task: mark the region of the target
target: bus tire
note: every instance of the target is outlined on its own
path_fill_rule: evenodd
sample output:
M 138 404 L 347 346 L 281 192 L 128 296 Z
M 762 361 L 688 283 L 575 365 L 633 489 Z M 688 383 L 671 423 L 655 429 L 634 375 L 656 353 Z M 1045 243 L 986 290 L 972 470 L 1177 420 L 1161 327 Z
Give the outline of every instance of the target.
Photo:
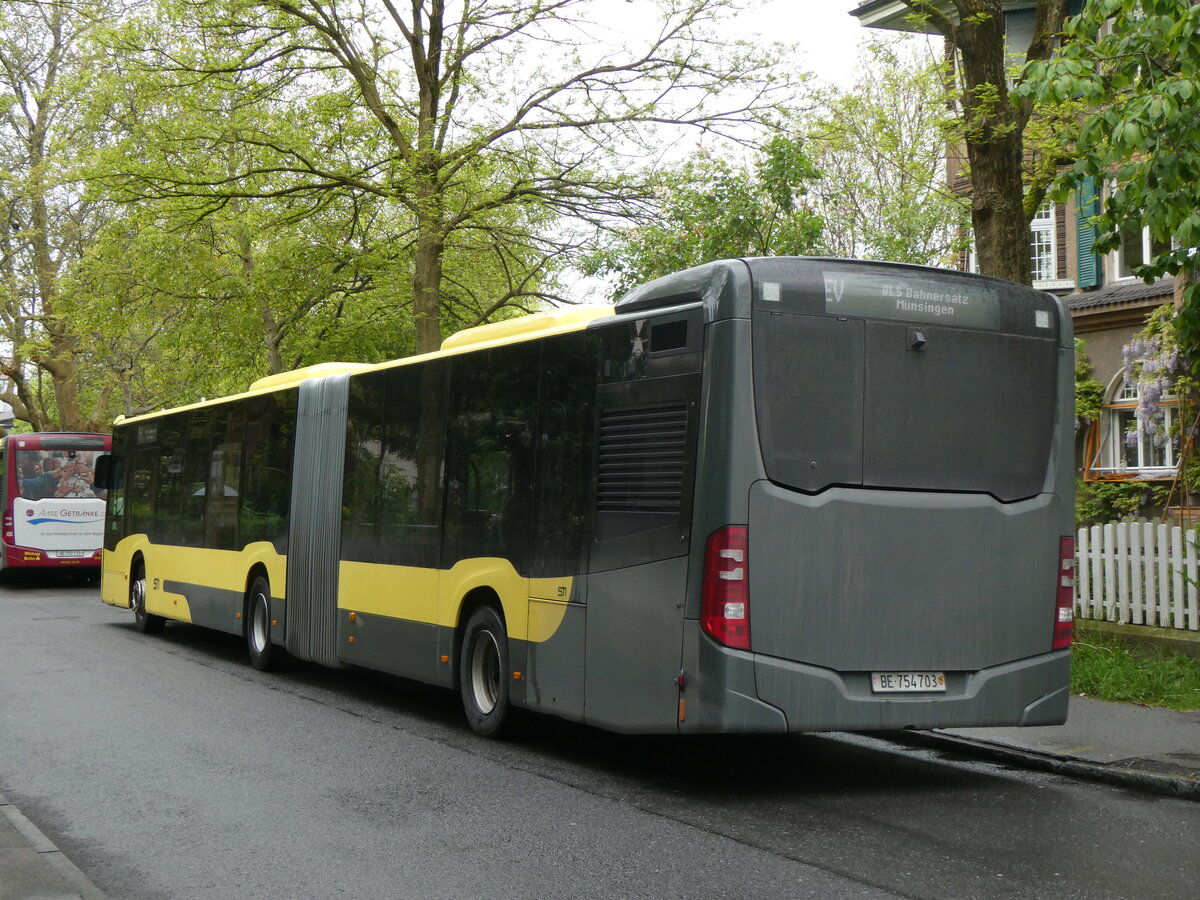
M 278 660 L 276 650 L 271 640 L 270 593 L 267 580 L 261 576 L 256 576 L 252 583 L 247 604 L 247 611 L 245 625 L 245 639 L 251 664 L 259 671 L 267 671 L 273 668 Z
M 459 676 L 461 699 L 468 724 L 474 732 L 484 737 L 492 738 L 501 736 L 511 720 L 509 697 L 509 651 L 506 629 L 502 619 L 492 607 L 485 606 L 476 610 L 469 619 L 464 632 L 459 663 Z
M 130 587 L 130 607 L 134 614 L 135 626 L 139 632 L 146 634 L 157 633 L 162 631 L 165 624 L 165 617 L 147 613 L 146 607 L 146 574 L 144 564 L 138 562 Z

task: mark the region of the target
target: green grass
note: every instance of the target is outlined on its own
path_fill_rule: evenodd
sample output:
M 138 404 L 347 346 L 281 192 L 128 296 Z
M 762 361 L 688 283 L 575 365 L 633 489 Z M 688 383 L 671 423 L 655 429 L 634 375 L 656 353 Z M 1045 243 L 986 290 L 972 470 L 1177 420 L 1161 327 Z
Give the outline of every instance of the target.
M 1077 694 L 1099 699 L 1166 707 L 1178 710 L 1200 709 L 1200 662 L 1187 656 L 1172 654 L 1159 649 L 1135 647 L 1109 635 L 1090 634 L 1074 643 L 1072 658 L 1072 691 Z

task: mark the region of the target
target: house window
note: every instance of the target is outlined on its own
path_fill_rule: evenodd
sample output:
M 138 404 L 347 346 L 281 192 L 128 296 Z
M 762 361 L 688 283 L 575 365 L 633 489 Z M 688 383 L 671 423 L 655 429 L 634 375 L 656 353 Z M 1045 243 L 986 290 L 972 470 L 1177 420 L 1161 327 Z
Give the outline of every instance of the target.
M 1030 224 L 1030 254 L 1031 276 L 1034 286 L 1042 289 L 1075 287 L 1073 282 L 1059 279 L 1058 273 L 1057 218 L 1058 214 L 1057 205 L 1052 201 L 1047 201 L 1045 205 L 1036 213 Z M 980 270 L 973 235 L 967 253 L 966 266 L 967 271 L 978 274 Z
M 1153 240 L 1148 227 L 1133 227 L 1122 228 L 1120 244 L 1113 254 L 1114 275 L 1115 279 L 1126 279 L 1135 278 L 1133 269 L 1144 264 L 1170 248 L 1169 242 Z
M 1177 396 L 1167 393 L 1157 402 L 1163 416 L 1155 416 L 1148 421 L 1138 417 L 1137 412 L 1142 398 L 1138 385 L 1125 383 L 1123 376 L 1118 376 L 1109 400 L 1102 410 L 1096 431 L 1097 439 L 1090 454 L 1089 475 L 1092 479 L 1140 477 L 1149 479 L 1174 477 L 1177 464 L 1176 438 L 1171 434 L 1177 413 Z
M 1057 276 L 1055 204 L 1049 201 L 1034 217 L 1031 223 L 1031 271 L 1034 283 L 1056 280 Z

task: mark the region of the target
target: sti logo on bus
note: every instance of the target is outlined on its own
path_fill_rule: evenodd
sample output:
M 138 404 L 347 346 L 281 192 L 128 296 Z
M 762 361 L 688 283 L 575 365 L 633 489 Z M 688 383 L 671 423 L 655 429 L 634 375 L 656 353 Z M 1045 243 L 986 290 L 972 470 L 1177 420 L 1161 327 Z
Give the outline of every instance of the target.
M 988 328 L 997 328 L 999 305 L 994 290 L 986 283 L 965 283 L 957 279 L 941 278 L 928 274 L 905 279 L 902 274 L 881 275 L 855 272 L 851 273 L 840 272 L 835 275 L 823 275 L 826 313 Z

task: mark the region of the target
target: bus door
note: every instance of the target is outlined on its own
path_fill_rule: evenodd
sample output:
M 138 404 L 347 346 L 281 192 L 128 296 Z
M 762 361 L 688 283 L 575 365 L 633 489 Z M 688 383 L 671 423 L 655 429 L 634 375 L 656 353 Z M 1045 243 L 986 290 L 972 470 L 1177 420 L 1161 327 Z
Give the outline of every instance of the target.
M 651 317 L 624 317 L 603 327 L 600 380 L 596 394 L 596 489 L 594 539 L 590 549 L 587 602 L 587 662 L 585 719 L 590 723 L 625 731 L 660 730 L 678 721 L 678 685 L 685 607 L 703 340 L 701 310 L 697 309 L 660 312 Z
M 536 421 L 541 349 L 536 343 L 520 343 L 453 358 L 451 366 L 446 447 L 446 480 L 441 557 L 443 596 L 457 606 L 472 597 L 496 596 L 509 633 L 509 661 L 514 672 L 526 673 L 525 626 L 529 596 L 530 523 L 534 475 Z M 523 705 L 524 681 L 513 680 L 509 687 L 515 704 Z
M 547 340 L 542 346 L 541 368 L 531 531 L 529 598 L 529 632 L 526 689 L 527 706 L 578 721 L 584 711 L 587 544 L 585 538 L 593 496 L 592 484 L 593 403 L 595 399 L 596 345 L 595 336 L 584 331 Z

